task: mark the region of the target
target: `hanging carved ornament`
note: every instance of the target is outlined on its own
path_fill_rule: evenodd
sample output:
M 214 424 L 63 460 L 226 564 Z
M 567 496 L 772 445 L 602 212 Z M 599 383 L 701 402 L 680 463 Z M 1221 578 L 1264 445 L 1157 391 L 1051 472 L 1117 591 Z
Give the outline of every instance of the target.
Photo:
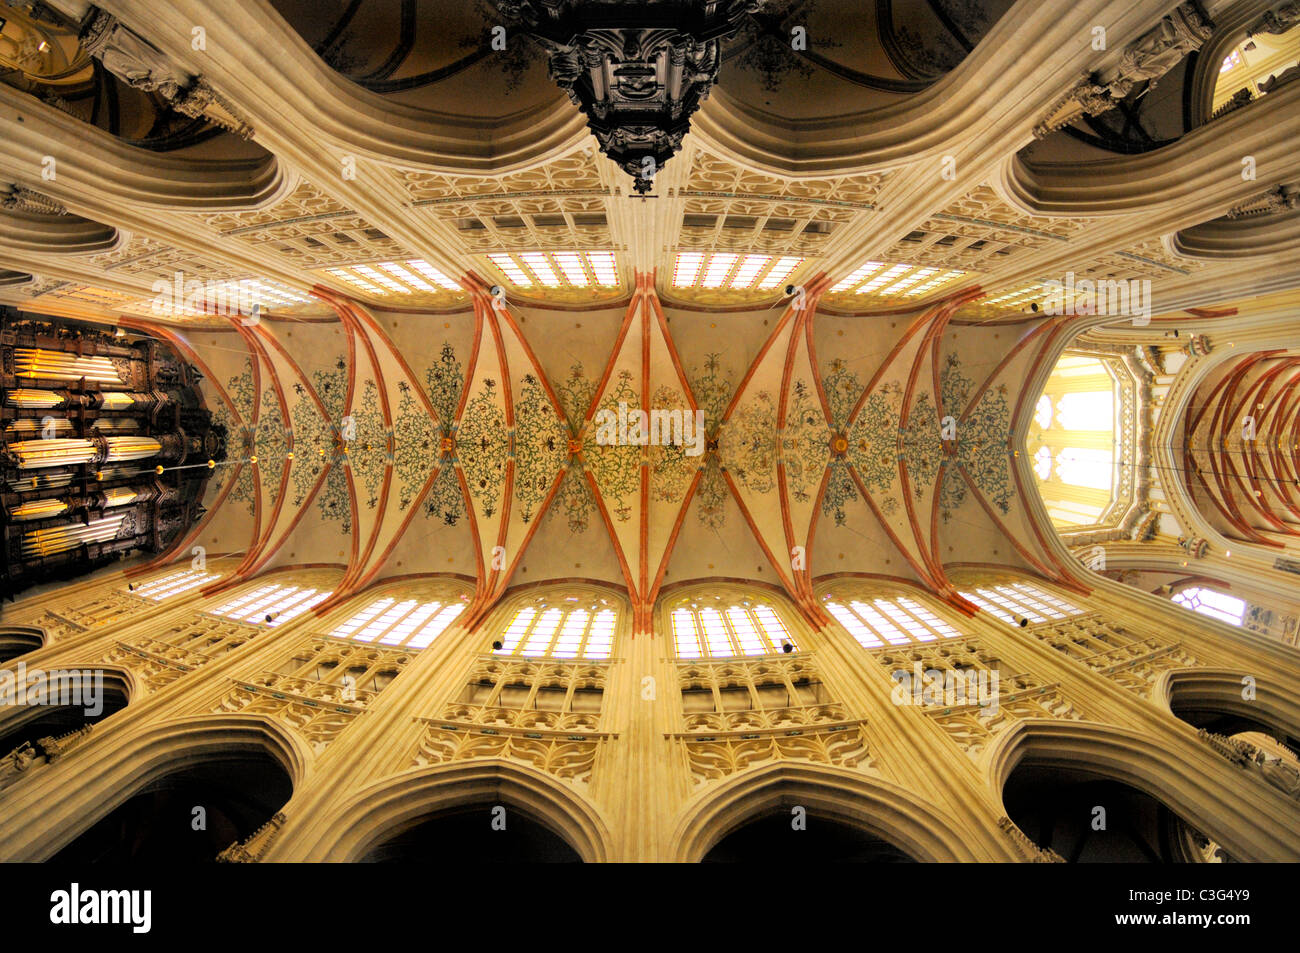
M 510 27 L 528 34 L 547 51 L 549 74 L 586 116 L 602 152 L 632 176 L 637 193 L 649 193 L 657 172 L 680 148 L 692 115 L 708 95 L 719 73 L 722 43 L 738 31 L 744 17 L 762 7 L 761 0 L 610 0 L 594 3 L 579 0 L 497 0 L 497 9 Z

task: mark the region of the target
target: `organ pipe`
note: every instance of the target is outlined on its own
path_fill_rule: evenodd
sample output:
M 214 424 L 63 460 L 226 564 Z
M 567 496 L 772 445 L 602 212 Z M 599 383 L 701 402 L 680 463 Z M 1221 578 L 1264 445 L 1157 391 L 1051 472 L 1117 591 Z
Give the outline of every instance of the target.
M 226 430 L 213 422 L 200 386 L 202 376 L 163 341 L 135 333 L 116 333 L 76 320 L 29 316 L 0 305 L 0 598 L 39 581 L 74 577 L 118 558 L 168 549 L 204 513 L 201 501 L 211 469 L 193 464 L 226 459 Z

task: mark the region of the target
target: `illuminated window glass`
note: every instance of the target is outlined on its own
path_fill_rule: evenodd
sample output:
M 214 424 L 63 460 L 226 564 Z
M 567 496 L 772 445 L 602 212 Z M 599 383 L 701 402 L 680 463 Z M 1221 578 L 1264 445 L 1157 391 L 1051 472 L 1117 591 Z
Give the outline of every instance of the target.
M 876 272 L 885 267 L 882 262 L 869 261 L 830 288 L 831 293 L 837 293 L 846 291 L 860 284 Z
M 719 253 L 711 256 L 704 269 L 704 276 L 700 284 L 701 288 L 720 288 L 732 274 L 732 269 L 741 256 L 734 253 Z
M 422 259 L 408 259 L 401 261 L 389 261 L 324 269 L 324 273 L 341 280 L 355 288 L 372 295 L 381 296 L 447 292 L 460 293 L 464 291 L 458 283 Z
M 1089 448 L 1065 447 L 1055 455 L 1056 471 L 1062 482 L 1069 485 L 1098 489 L 1111 489 L 1114 472 L 1114 462 L 1112 452 L 1108 450 Z
M 903 597 L 877 598 L 868 600 L 846 599 L 828 596 L 824 603 L 828 611 L 864 647 L 877 648 L 887 644 L 898 645 L 955 637 L 961 635 L 955 628 L 913 599 Z
M 1017 617 L 1023 617 L 1032 624 L 1065 618 L 1071 615 L 1081 614 L 1083 610 L 1035 585 L 1017 582 L 1009 585 L 984 586 L 962 591 L 964 597 L 995 617 L 1010 623 L 1015 623 Z
M 616 267 L 616 259 L 613 252 L 605 251 L 601 252 L 587 252 L 583 256 L 588 266 L 595 277 L 597 286 L 614 287 L 619 284 Z
M 615 253 L 607 251 L 571 251 L 549 252 L 536 251 L 515 253 L 495 252 L 487 256 L 511 283 L 522 289 L 539 285 L 546 288 L 570 288 L 617 287 L 619 283 Z
M 219 579 L 219 575 L 195 571 L 180 571 L 136 585 L 131 591 L 135 595 L 155 601 L 159 601 Z
M 425 648 L 441 635 L 464 609 L 464 600 L 448 600 L 423 602 L 412 599 L 399 601 L 391 596 L 376 600 L 361 609 L 329 633 L 332 637 L 354 641 L 417 650 Z
M 561 281 L 550 261 L 545 255 L 539 252 L 524 253 L 519 256 L 530 272 L 537 277 L 538 281 L 546 287 L 560 287 Z M 581 285 L 588 284 L 584 275 Z
M 1189 588 L 1179 592 L 1172 597 L 1172 601 L 1189 609 L 1233 625 L 1241 625 L 1248 605 L 1244 600 L 1208 588 Z
M 699 253 L 682 253 L 677 256 L 674 267 L 673 286 L 678 287 L 689 287 L 695 285 L 706 255 Z
M 537 657 L 604 659 L 611 657 L 616 612 L 597 600 L 584 601 L 574 598 L 561 600 L 561 604 L 544 606 L 526 605 L 517 610 L 500 639 L 503 646 L 493 654 Z
M 901 606 L 924 623 L 932 633 L 944 638 L 956 637 L 961 634 L 955 627 L 940 618 L 922 605 L 907 597 L 899 597 L 895 601 Z
M 778 615 L 770 606 L 761 603 L 749 605 L 735 604 L 723 607 L 704 606 L 700 607 L 680 606 L 669 615 L 678 658 L 717 658 L 766 655 L 784 652 L 787 644 L 796 649 L 795 641 Z
M 1033 459 L 1033 469 L 1040 480 L 1047 480 L 1050 476 L 1053 463 L 1053 457 L 1051 451 L 1045 446 L 1039 448 L 1035 453 Z
M 785 281 L 804 260 L 798 257 L 782 257 L 773 265 L 766 275 L 758 284 L 759 290 L 769 290 L 775 288 Z
M 1094 392 L 1068 393 L 1060 397 L 1057 409 L 1057 420 L 1061 427 L 1068 431 L 1113 431 L 1115 422 L 1114 417 L 1114 394 L 1110 391 Z
M 1045 394 L 1040 396 L 1036 404 L 1034 418 L 1039 427 L 1046 429 L 1051 425 L 1053 414 L 1053 403 L 1051 398 Z
M 804 260 L 800 257 L 776 257 L 759 254 L 742 255 L 728 252 L 714 253 L 680 252 L 675 257 L 672 283 L 673 287 L 734 290 L 770 290 L 778 287 L 797 270 Z
M 211 611 L 215 614 L 251 625 L 279 626 L 314 607 L 329 597 L 330 592 L 313 588 L 273 584 L 255 588 L 240 595 Z
M 918 297 L 963 278 L 967 273 L 960 270 L 945 270 L 925 266 L 868 261 L 830 288 L 830 293 L 874 294 L 883 297 Z

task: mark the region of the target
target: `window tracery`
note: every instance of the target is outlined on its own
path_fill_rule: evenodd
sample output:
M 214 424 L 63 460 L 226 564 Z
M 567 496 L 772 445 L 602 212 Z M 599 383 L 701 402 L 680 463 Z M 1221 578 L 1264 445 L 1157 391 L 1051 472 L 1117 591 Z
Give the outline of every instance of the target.
M 1102 619 L 1099 613 L 1091 613 L 1036 627 L 1032 630 L 1035 636 L 1094 671 L 1110 678 L 1130 691 L 1146 696 L 1161 673 L 1170 669 L 1200 666 L 1201 662 L 1176 639 L 1166 636 L 1143 636 L 1123 624 Z
M 274 670 L 261 672 L 250 677 L 234 679 L 235 685 L 218 703 L 216 710 L 264 715 L 280 721 L 303 735 L 318 754 L 364 711 L 411 660 L 412 654 L 406 650 L 340 642 L 330 639 L 314 638 L 284 658 Z
M 144 583 L 134 585 L 128 590 L 138 597 L 158 602 L 189 591 L 211 582 L 215 582 L 220 578 L 218 574 L 193 570 L 168 573 L 155 577 Z
M 781 654 L 799 650 L 798 643 L 779 613 L 766 601 L 744 594 L 697 594 L 672 603 L 666 610 L 677 658 L 682 659 L 729 658 Z
M 961 591 L 961 595 L 996 618 L 1015 625 L 1021 617 L 1032 625 L 1065 618 L 1083 613 L 1083 609 L 1037 585 L 1018 581 L 1014 582 L 969 587 Z
M 848 767 L 870 767 L 872 762 L 863 725 L 844 704 L 831 696 L 809 655 L 803 654 L 760 658 L 678 660 L 677 664 L 682 716 L 681 729 L 670 735 L 683 755 L 694 783 L 700 785 L 769 760 L 802 759 Z
M 357 642 L 415 650 L 425 649 L 454 622 L 464 610 L 468 599 L 464 595 L 426 601 L 390 595 L 373 600 L 328 632 L 331 637 Z
M 249 625 L 280 626 L 324 601 L 331 595 L 330 590 L 304 586 L 273 583 L 248 589 L 219 606 L 207 611 Z
M 1078 347 L 1064 352 L 1052 370 L 1036 403 L 1026 437 L 1026 451 L 1048 514 L 1056 528 L 1070 543 L 1117 537 L 1133 528 L 1144 511 L 1147 480 L 1142 467 L 1147 453 L 1141 442 L 1149 428 L 1151 372 L 1133 354 L 1118 348 Z
M 1246 601 L 1209 588 L 1201 587 L 1194 587 L 1182 590 L 1172 596 L 1172 601 L 1184 607 L 1232 625 L 1242 626 L 1248 606 Z
M 498 655 L 584 659 L 607 659 L 611 657 L 615 632 L 620 616 L 617 604 L 612 598 L 587 592 L 558 592 L 551 591 L 528 597 L 511 604 L 505 613 L 510 619 L 496 640 L 501 646 L 492 650 Z
M 884 594 L 875 597 L 860 587 L 839 586 L 823 594 L 822 600 L 827 610 L 864 648 L 875 649 L 890 645 L 899 645 L 953 638 L 962 635 L 952 624 L 939 617 L 919 600 L 909 596 Z
M 421 719 L 426 727 L 411 758 L 414 765 L 438 764 L 473 757 L 517 758 L 560 778 L 579 784 L 589 783 L 600 750 L 614 736 L 599 729 L 610 661 L 602 660 L 533 659 L 498 655 L 480 656 L 458 698 L 446 703 L 435 717 Z
M 1077 720 L 1083 717 L 1077 705 L 1062 693 L 1059 683 L 1046 683 L 1038 677 L 1006 667 L 997 653 L 978 638 L 961 641 L 902 646 L 877 655 L 877 659 L 890 670 L 894 684 L 893 699 L 897 704 L 916 705 L 937 723 L 971 758 L 977 758 L 993 737 L 1020 720 L 1032 718 L 1063 718 Z

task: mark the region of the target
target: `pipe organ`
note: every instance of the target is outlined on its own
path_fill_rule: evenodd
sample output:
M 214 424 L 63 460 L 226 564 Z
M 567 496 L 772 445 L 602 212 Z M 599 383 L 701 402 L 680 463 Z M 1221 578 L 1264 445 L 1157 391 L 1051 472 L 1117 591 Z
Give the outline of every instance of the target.
M 202 376 L 163 342 L 140 334 L 116 332 L 66 319 L 23 316 L 13 309 L 0 307 L 0 531 L 3 535 L 0 595 L 9 596 L 39 581 L 76 576 L 134 552 L 162 552 L 204 513 L 201 501 L 210 470 L 226 458 L 226 433 L 205 407 L 198 386 Z

